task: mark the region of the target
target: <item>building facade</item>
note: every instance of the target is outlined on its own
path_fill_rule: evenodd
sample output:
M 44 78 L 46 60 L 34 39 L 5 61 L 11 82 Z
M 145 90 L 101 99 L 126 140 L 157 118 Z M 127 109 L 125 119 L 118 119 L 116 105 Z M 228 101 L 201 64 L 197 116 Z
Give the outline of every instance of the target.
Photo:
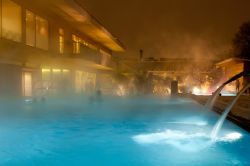
M 189 93 L 193 92 L 193 89 L 199 89 L 201 92 L 201 94 L 208 94 L 211 92 L 213 81 L 211 77 L 211 73 L 214 65 L 210 59 L 209 64 L 206 60 L 202 59 L 172 58 L 157 58 L 151 57 L 149 58 L 141 58 L 136 60 L 132 59 L 124 60 L 120 66 L 120 70 L 128 75 L 128 77 L 133 77 L 133 75 L 136 77 L 134 82 L 138 82 L 138 79 L 140 79 L 140 85 L 145 84 L 143 87 L 139 86 L 141 90 L 139 91 L 144 91 L 158 95 L 163 96 L 171 94 L 171 85 L 176 85 L 177 80 L 178 84 L 179 93 Z M 174 88 L 176 92 L 177 88 Z
M 217 68 L 218 68 L 222 69 L 224 77 L 224 81 L 225 81 L 240 73 L 244 71 L 250 72 L 250 60 L 246 59 L 236 58 L 230 58 L 216 64 Z M 250 78 L 246 76 L 245 76 L 241 78 L 240 78 L 237 84 L 237 81 L 236 81 L 232 83 L 228 86 L 234 87 L 232 89 L 234 90 L 238 88 L 240 89 L 248 83 L 250 82 Z
M 101 80 L 107 80 L 112 82 L 112 75 L 114 68 L 112 57 L 112 52 L 123 52 L 124 48 L 117 38 L 110 33 L 94 18 L 87 13 L 76 1 L 66 0 L 58 0 L 54 1 L 40 0 L 33 1 L 29 0 L 0 0 L 0 96 L 24 96 L 26 97 L 59 94 L 64 93 L 90 93 L 97 89 L 105 88 Z

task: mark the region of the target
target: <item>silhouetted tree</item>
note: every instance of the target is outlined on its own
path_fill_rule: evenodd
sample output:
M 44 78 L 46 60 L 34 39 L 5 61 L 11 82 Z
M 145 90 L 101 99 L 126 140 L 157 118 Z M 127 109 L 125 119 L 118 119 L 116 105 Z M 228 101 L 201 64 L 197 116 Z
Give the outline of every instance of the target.
M 250 21 L 242 24 L 239 30 L 236 34 L 233 40 L 233 47 L 235 56 L 240 58 L 249 59 L 250 59 Z

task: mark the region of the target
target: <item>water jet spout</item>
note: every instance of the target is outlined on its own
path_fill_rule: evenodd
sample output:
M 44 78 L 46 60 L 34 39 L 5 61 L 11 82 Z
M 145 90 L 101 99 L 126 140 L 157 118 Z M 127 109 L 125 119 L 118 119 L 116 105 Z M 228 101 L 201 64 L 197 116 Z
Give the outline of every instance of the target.
M 211 133 L 211 139 L 215 140 L 227 116 L 235 104 L 243 93 L 249 88 L 250 88 L 250 83 L 248 83 L 237 95 L 231 103 L 226 109 L 223 113 L 222 115 L 215 125 Z
M 213 94 L 209 99 L 206 104 L 205 107 L 207 110 L 211 110 L 211 109 L 220 93 L 221 93 L 222 89 L 228 84 L 238 79 L 243 76 L 250 76 L 250 72 L 249 72 L 244 71 L 236 75 L 221 85 Z

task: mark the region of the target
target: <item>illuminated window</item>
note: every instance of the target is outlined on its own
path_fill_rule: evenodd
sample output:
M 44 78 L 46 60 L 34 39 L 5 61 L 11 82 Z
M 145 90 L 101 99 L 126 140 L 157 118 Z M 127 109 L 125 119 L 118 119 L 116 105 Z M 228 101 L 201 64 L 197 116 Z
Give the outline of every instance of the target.
M 59 53 L 62 54 L 64 53 L 64 30 L 60 28 L 59 31 Z
M 72 35 L 73 47 L 73 54 L 80 54 L 80 45 L 81 39 L 75 35 Z
M 36 16 L 36 47 L 39 48 L 43 49 L 48 50 L 48 21 L 38 16 Z
M 69 73 L 71 71 L 67 69 L 63 69 L 62 72 L 65 73 Z
M 34 46 L 41 49 L 48 50 L 48 21 L 39 16 L 36 15 L 30 11 L 26 10 L 26 44 L 30 46 Z
M 85 86 L 86 76 L 87 74 L 85 72 L 81 71 L 76 71 L 75 76 L 75 87 L 76 93 L 81 93 L 85 91 Z
M 42 71 L 42 80 L 45 81 L 50 81 L 51 79 L 51 69 L 45 68 L 43 68 Z
M 26 11 L 26 44 L 30 46 L 35 46 L 35 41 L 36 25 L 35 14 L 27 10 Z
M 23 75 L 23 94 L 25 97 L 29 97 L 32 96 L 32 73 L 28 72 L 24 72 Z
M 69 83 L 71 82 L 71 79 L 70 70 L 66 69 L 63 69 L 62 72 L 62 82 Z
M 59 89 L 60 85 L 64 84 L 63 83 L 61 80 L 63 79 L 61 79 L 62 75 L 61 69 L 52 69 L 52 82 L 53 86 L 57 91 Z
M 21 7 L 15 3 L 10 0 L 2 0 L 2 26 L 2 37 L 9 39 L 14 41 L 21 42 L 22 34 L 22 26 Z
M 61 73 L 61 69 L 52 69 L 53 73 Z
M 94 74 L 82 71 L 76 71 L 75 74 L 75 87 L 76 93 L 83 93 L 83 92 L 87 93 L 91 93 L 95 90 L 96 84 L 96 74 Z

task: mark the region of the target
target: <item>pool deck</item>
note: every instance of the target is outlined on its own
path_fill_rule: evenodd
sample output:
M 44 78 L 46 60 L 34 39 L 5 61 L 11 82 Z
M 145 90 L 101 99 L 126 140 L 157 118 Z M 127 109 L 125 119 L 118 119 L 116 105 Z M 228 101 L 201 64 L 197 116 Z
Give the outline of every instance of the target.
M 235 105 L 227 118 L 237 124 L 249 132 L 250 132 L 250 95 L 244 95 L 246 96 L 241 96 L 240 98 Z M 225 96 L 219 96 L 213 108 L 214 111 L 220 114 L 222 113 L 231 102 L 234 98 L 235 97 Z M 193 95 L 189 94 L 191 95 L 185 95 L 182 97 L 186 97 L 191 98 L 199 103 L 203 105 L 205 105 L 207 100 L 208 100 L 209 96 L 199 96 Z

